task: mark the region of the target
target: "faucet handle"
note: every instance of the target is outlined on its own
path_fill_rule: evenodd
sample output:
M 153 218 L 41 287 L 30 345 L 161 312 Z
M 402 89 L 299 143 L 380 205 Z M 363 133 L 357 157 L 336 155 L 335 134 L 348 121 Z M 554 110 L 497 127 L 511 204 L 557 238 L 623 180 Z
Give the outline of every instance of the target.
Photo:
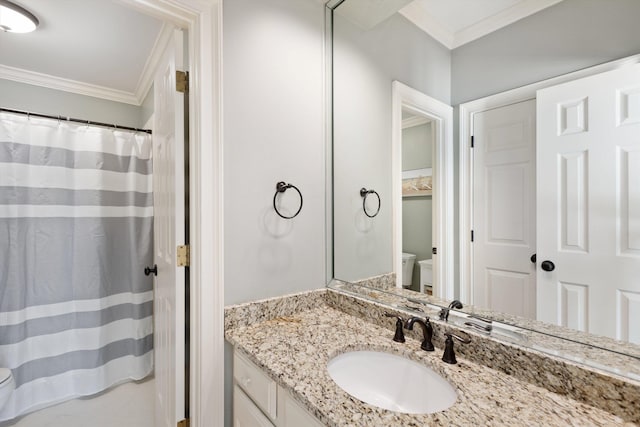
M 445 348 L 442 359 L 446 363 L 453 364 L 457 363 L 454 350 L 454 343 L 453 339 L 456 339 L 462 343 L 467 344 L 471 342 L 471 338 L 463 338 L 451 332 L 446 332 L 443 334 L 447 337 L 445 341 Z
M 465 338 L 463 338 L 456 334 L 451 332 L 446 332 L 443 334 L 449 338 L 454 338 L 461 342 L 462 343 L 467 344 L 471 342 L 471 340 L 469 337 Z
M 396 318 L 396 327 L 395 334 L 393 340 L 393 341 L 401 343 L 405 343 L 404 331 L 403 333 L 404 322 L 403 318 L 399 316 L 385 312 L 383 316 L 389 317 Z

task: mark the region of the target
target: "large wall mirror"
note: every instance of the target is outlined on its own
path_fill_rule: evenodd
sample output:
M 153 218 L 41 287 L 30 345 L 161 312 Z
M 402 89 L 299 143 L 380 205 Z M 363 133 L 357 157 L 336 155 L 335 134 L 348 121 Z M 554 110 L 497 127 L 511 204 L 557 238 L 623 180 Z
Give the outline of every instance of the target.
M 640 16 L 640 3 L 634 0 L 570 0 L 510 1 L 506 11 L 486 1 L 485 15 L 477 23 L 466 21 L 472 13 L 450 20 L 460 2 L 446 2 L 455 9 L 443 9 L 441 2 L 426 0 L 347 0 L 328 3 L 327 13 L 332 115 L 330 147 L 331 209 L 328 231 L 332 249 L 329 271 L 330 285 L 382 291 L 406 301 L 408 308 L 422 302 L 436 306 L 461 298 L 467 311 L 509 325 L 613 351 L 629 358 L 629 372 L 640 378 L 640 212 L 637 185 L 640 146 L 628 135 L 640 134 L 640 32 L 633 17 Z M 613 231 L 623 229 L 624 261 L 615 273 L 602 273 L 606 257 L 579 262 L 574 254 L 593 250 L 600 237 L 585 232 L 601 213 L 586 210 L 596 203 L 588 187 L 598 187 L 586 173 L 592 162 L 602 157 L 595 151 L 581 156 L 585 147 L 563 152 L 540 148 L 536 133 L 549 132 L 549 138 L 581 132 L 599 121 L 595 84 L 608 79 L 599 75 L 624 69 L 624 87 L 612 89 L 617 96 L 612 113 L 625 128 L 625 141 L 612 151 L 617 168 L 613 182 L 611 220 Z M 535 239 L 549 226 L 536 226 L 548 211 L 561 211 L 555 235 L 566 236 L 560 247 L 567 254 L 553 255 Z M 589 271 L 575 276 L 549 276 L 554 259 L 559 270 Z M 518 267 L 493 262 L 495 255 L 500 259 L 517 258 Z M 605 298 L 591 283 L 596 281 L 611 289 Z M 514 16 L 523 11 L 523 15 L 505 25 L 504 16 Z M 614 87 L 623 74 L 608 76 Z M 605 299 L 609 301 L 602 309 L 595 307 Z M 534 7 L 525 12 L 522 2 Z

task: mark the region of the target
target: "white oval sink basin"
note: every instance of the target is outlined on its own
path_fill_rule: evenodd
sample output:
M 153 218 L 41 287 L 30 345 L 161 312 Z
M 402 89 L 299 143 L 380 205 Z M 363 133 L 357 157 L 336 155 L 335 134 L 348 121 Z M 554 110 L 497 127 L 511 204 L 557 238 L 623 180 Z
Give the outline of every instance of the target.
M 327 365 L 329 375 L 341 388 L 351 395 L 369 404 L 393 411 L 411 414 L 422 414 L 433 413 L 445 410 L 454 404 L 457 398 L 456 392 L 451 384 L 434 371 L 425 366 L 403 357 L 383 352 L 367 351 L 354 351 L 337 356 L 330 360 Z

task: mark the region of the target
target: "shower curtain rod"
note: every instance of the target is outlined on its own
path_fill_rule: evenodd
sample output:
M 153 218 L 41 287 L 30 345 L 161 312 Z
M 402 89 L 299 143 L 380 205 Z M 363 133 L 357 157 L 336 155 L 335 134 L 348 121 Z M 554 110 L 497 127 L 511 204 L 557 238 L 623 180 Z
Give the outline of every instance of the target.
M 148 133 L 148 134 L 152 134 L 152 130 L 131 127 L 92 121 L 60 116 L 48 115 L 4 108 L 0 108 L 0 112 L 6 112 L 36 117 L 52 119 L 60 121 L 65 121 L 85 124 L 90 125 L 106 127 L 121 130 L 125 130 Z

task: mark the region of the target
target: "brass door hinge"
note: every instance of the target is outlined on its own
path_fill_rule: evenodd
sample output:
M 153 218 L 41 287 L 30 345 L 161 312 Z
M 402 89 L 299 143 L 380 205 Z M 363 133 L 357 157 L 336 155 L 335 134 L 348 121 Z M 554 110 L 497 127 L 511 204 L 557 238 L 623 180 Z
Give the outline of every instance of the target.
M 190 246 L 188 245 L 181 245 L 177 246 L 177 266 L 180 267 L 188 267 L 190 264 Z
M 177 422 L 177 427 L 189 427 L 190 425 L 190 421 L 187 417 L 187 419 L 184 419 Z
M 189 89 L 189 76 L 188 72 L 180 71 L 176 71 L 176 90 L 179 92 L 184 93 L 188 91 Z

